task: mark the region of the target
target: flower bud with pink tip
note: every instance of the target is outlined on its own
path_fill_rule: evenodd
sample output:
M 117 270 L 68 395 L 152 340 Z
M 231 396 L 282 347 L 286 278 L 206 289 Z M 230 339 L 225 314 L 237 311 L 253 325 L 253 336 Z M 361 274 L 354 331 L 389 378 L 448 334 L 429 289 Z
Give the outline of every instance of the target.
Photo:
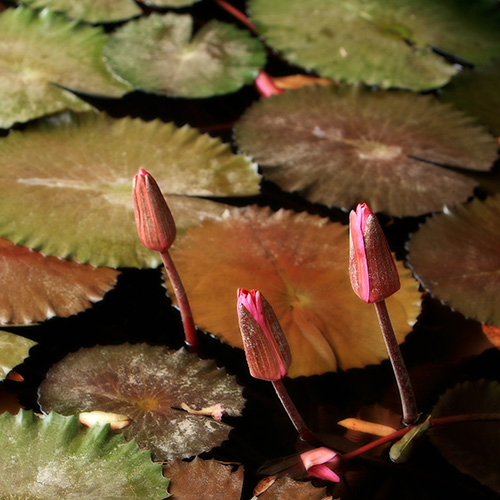
M 350 212 L 350 229 L 349 233 L 350 241 L 349 272 L 352 286 L 355 293 L 363 300 L 368 303 L 378 302 L 386 299 L 400 289 L 400 282 L 398 272 L 391 252 L 385 236 L 376 216 L 366 204 L 359 204 L 355 210 Z
M 333 482 L 339 482 L 340 478 L 338 474 L 333 471 L 331 467 L 337 465 L 340 461 L 340 457 L 338 453 L 326 447 L 319 447 L 300 454 L 300 458 L 305 469 L 310 476 Z M 330 468 L 327 464 L 330 464 Z

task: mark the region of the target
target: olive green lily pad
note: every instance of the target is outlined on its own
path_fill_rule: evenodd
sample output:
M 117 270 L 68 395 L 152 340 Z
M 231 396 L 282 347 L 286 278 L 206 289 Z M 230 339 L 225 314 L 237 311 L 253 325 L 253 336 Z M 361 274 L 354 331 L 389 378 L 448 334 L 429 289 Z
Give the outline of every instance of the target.
M 162 466 L 151 462 L 150 452 L 140 450 L 134 441 L 128 442 L 120 435 L 113 436 L 108 426 L 95 426 L 88 430 L 80 425 L 76 416 L 66 417 L 52 413 L 41 420 L 31 412 L 21 410 L 16 416 L 5 413 L 0 416 L 0 461 L 2 468 L 0 479 L 0 499 L 35 499 L 54 500 L 63 498 L 69 500 L 119 499 L 124 500 L 162 500 L 168 496 L 167 489 L 169 482 L 162 474 Z
M 426 289 L 439 299 L 466 316 L 491 325 L 500 326 L 500 282 L 498 278 L 500 271 L 500 235 L 498 229 L 500 218 L 500 195 L 481 201 L 476 199 L 466 205 L 460 205 L 442 214 L 437 214 L 428 219 L 411 238 L 409 244 L 409 263 L 415 275 Z
M 201 218 L 219 216 L 227 206 L 197 196 L 244 196 L 258 194 L 260 177 L 256 171 L 256 166 L 247 159 L 233 154 L 228 145 L 186 126 L 181 128 L 158 121 L 146 122 L 128 118 L 115 120 L 103 114 L 90 113 L 78 116 L 73 115 L 42 121 L 21 132 L 12 132 L 0 142 L 0 234 L 14 242 L 52 255 L 98 266 L 119 267 L 156 267 L 162 262 L 159 255 L 143 247 L 137 235 L 133 212 L 132 181 L 139 168 L 147 167 L 164 191 L 181 234 L 188 225 L 199 222 Z
M 99 410 L 127 416 L 133 421 L 121 431 L 128 438 L 135 438 L 139 444 L 150 449 L 155 460 L 161 461 L 197 455 L 219 445 L 228 437 L 231 427 L 225 423 L 205 414 L 190 413 L 183 409 L 183 404 L 196 411 L 216 406 L 215 411 L 219 410 L 230 416 L 239 416 L 244 406 L 241 387 L 222 369 L 218 369 L 213 361 L 202 360 L 184 350 L 173 352 L 162 346 L 136 345 L 125 344 L 114 346 L 97 346 L 93 348 L 85 348 L 70 354 L 50 369 L 39 390 L 41 407 L 44 412 L 55 411 L 64 414 L 71 414 Z
M 65 13 L 69 18 L 85 20 L 90 23 L 102 23 L 122 21 L 141 14 L 142 11 L 133 0 L 80 0 L 77 2 L 70 0 L 23 0 L 23 3 L 33 8 L 41 8 L 46 7 L 52 11 Z
M 306 2 L 299 0 L 250 0 L 249 4 L 252 20 L 256 25 L 259 33 L 271 47 L 277 50 L 291 63 L 316 71 L 322 76 L 351 83 L 360 82 L 385 88 L 396 87 L 419 91 L 443 86 L 458 71 L 456 67 L 434 52 L 433 47 L 473 63 L 485 62 L 500 52 L 500 19 L 494 0 L 482 0 L 475 2 L 455 0 L 413 2 L 409 0 L 391 0 L 382 2 L 370 0 L 314 0 Z
M 201 0 L 142 0 L 142 3 L 153 6 L 160 7 L 177 8 L 181 8 L 189 6 L 200 1 Z
M 372 210 L 398 216 L 415 215 L 442 210 L 444 206 L 464 201 L 473 194 L 475 181 L 464 175 L 458 168 L 474 171 L 488 171 L 497 157 L 498 143 L 489 133 L 461 112 L 430 97 L 404 92 L 375 91 L 331 86 L 327 87 L 308 87 L 263 99 L 253 105 L 242 117 L 236 126 L 236 137 L 240 149 L 251 156 L 260 164 L 264 177 L 276 183 L 284 190 L 298 192 L 310 201 L 349 210 L 362 202 L 368 203 Z
M 100 28 L 96 28 L 74 21 L 69 21 L 64 16 L 45 10 L 37 13 L 27 8 L 19 7 L 7 9 L 0 13 L 0 68 L 0 127 L 8 128 L 17 122 L 23 122 L 67 109 L 78 111 L 89 110 L 93 108 L 67 89 L 92 94 L 119 97 L 132 89 L 128 85 L 118 80 L 106 66 L 101 53 L 109 37 Z
M 113 34 L 104 51 L 110 66 L 116 73 L 136 87 L 150 92 L 182 97 L 198 98 L 234 92 L 244 85 L 254 82 L 261 67 L 265 65 L 265 53 L 261 43 L 247 32 L 239 29 L 232 25 L 213 20 L 208 22 L 193 35 L 193 19 L 188 15 L 177 15 L 171 13 L 163 16 L 156 14 L 128 23 Z
M 430 431 L 431 440 L 449 462 L 462 472 L 469 475 L 500 494 L 500 474 L 498 468 L 500 461 L 500 384 L 496 381 L 479 380 L 475 382 L 467 382 L 448 390 L 439 400 L 432 412 L 432 419 L 456 415 L 485 414 L 497 414 L 497 420 L 480 420 L 443 425 L 432 427 Z
M 8 373 L 16 366 L 22 363 L 23 361 L 28 355 L 30 348 L 37 344 L 36 342 L 18 335 L 4 331 L 0 331 L 0 381 L 5 379 Z
M 374 308 L 360 300 L 353 292 L 348 273 L 348 227 L 305 213 L 298 214 L 283 210 L 273 213 L 268 209 L 253 206 L 243 210 L 233 210 L 221 220 L 208 221 L 187 231 L 171 250 L 171 255 L 182 278 L 191 306 L 195 323 L 201 328 L 212 333 L 231 345 L 242 348 L 242 341 L 237 319 L 236 294 L 238 288 L 259 289 L 274 309 L 291 349 L 292 361 L 288 376 L 312 375 L 375 364 L 388 357 Z M 402 289 L 386 301 L 399 343 L 404 340 L 420 311 L 420 295 L 416 281 L 399 262 Z

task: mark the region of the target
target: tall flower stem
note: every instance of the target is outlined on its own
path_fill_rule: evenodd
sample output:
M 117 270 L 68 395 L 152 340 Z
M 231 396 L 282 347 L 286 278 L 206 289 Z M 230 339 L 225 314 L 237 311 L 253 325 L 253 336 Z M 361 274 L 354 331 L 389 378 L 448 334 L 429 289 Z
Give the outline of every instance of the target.
M 199 353 L 199 344 L 191 310 L 185 290 L 179 275 L 167 249 L 160 253 L 163 262 L 169 278 L 174 290 L 179 306 L 183 327 L 185 334 L 185 341 L 188 348 L 191 352 Z
M 311 433 L 290 397 L 284 385 L 282 380 L 274 380 L 272 383 L 279 398 L 291 421 L 299 434 L 300 438 L 315 447 L 324 445 Z
M 400 395 L 403 414 L 403 423 L 408 426 L 415 424 L 419 417 L 416 405 L 414 393 L 407 369 L 394 333 L 385 302 L 385 299 L 374 303 L 386 346 L 395 376 Z

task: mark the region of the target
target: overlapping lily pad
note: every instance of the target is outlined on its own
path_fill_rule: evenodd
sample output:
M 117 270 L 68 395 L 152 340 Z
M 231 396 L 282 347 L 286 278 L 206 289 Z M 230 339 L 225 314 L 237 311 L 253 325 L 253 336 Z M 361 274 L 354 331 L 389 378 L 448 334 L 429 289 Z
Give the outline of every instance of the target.
M 102 56 L 104 46 L 108 40 L 108 35 L 101 30 L 75 21 L 70 21 L 64 16 L 44 10 L 39 13 L 23 7 L 7 9 L 0 13 L 0 44 L 2 48 L 0 55 L 0 127 L 8 128 L 16 122 L 22 122 L 68 109 L 79 111 L 91 110 L 91 106 L 66 89 L 92 94 L 119 97 L 131 90 L 129 86 L 115 77 L 106 66 Z
M 274 214 L 268 209 L 251 207 L 244 210 L 235 210 L 220 221 L 208 221 L 186 233 L 172 249 L 172 255 L 187 291 L 195 320 L 199 327 L 214 334 L 233 346 L 242 347 L 236 312 L 236 292 L 238 288 L 259 289 L 274 308 L 291 348 L 292 360 L 289 376 L 311 375 L 379 363 L 387 356 L 374 308 L 361 301 L 352 290 L 348 274 L 348 231 L 346 226 L 304 213 L 300 214 L 282 210 Z M 419 313 L 420 297 L 416 282 L 402 265 L 398 265 L 402 282 L 402 289 L 387 301 L 399 343 L 403 341 Z
M 0 498 L 5 499 L 38 499 L 55 500 L 60 498 L 86 500 L 119 498 L 123 500 L 161 500 L 167 497 L 168 479 L 162 476 L 162 464 L 152 464 L 149 452 L 140 450 L 134 441 L 127 443 L 122 435 L 113 436 L 108 426 L 96 426 L 89 430 L 80 425 L 76 416 L 65 417 L 52 413 L 42 420 L 30 412 L 21 410 L 16 417 L 7 413 L 0 415 L 0 461 L 2 468 L 0 479 Z
M 498 227 L 500 216 L 500 195 L 481 201 L 477 199 L 466 205 L 458 206 L 445 213 L 435 215 L 428 219 L 411 238 L 409 245 L 409 262 L 415 274 L 425 288 L 438 298 L 466 316 L 488 324 L 500 326 L 500 283 L 498 278 L 500 267 L 500 238 Z
M 36 342 L 18 335 L 4 331 L 0 331 L 0 381 L 4 380 L 8 373 L 16 366 L 22 363 L 23 361 L 28 355 L 30 348 L 37 344 Z
M 348 82 L 363 82 L 384 88 L 395 87 L 417 90 L 424 90 L 442 86 L 457 72 L 457 68 L 431 49 L 435 48 L 473 63 L 484 62 L 500 53 L 500 17 L 494 1 L 490 0 L 467 2 L 456 0 L 412 2 L 408 0 L 394 0 L 379 2 L 368 0 L 342 0 L 333 2 L 326 0 L 314 0 L 306 2 L 299 0 L 250 0 L 249 7 L 252 18 L 262 36 L 290 62 L 316 71 L 322 76 Z
M 163 16 L 159 15 L 152 15 L 127 24 L 113 34 L 105 49 L 105 54 L 110 65 L 116 73 L 136 87 L 151 92 L 175 96 L 197 98 L 230 93 L 254 81 L 261 67 L 265 65 L 265 53 L 261 44 L 246 31 L 241 30 L 232 25 L 213 20 L 208 22 L 193 35 L 193 19 L 188 15 L 167 14 Z
M 14 242 L 42 251 L 45 255 L 53 255 L 99 266 L 120 267 L 156 267 L 161 261 L 159 255 L 144 248 L 138 239 L 134 219 L 132 197 L 132 181 L 139 168 L 147 168 L 165 191 L 180 233 L 188 226 L 205 218 L 221 214 L 226 207 L 222 204 L 200 199 L 195 196 L 244 196 L 258 193 L 260 177 L 254 164 L 244 157 L 234 155 L 228 146 L 187 126 L 181 128 L 158 121 L 148 122 L 129 118 L 114 120 L 103 114 L 88 113 L 80 116 L 70 115 L 41 122 L 22 132 L 13 132 L 0 143 L 0 233 Z
M 199 454 L 220 444 L 229 436 L 230 426 L 209 416 L 190 413 L 182 409 L 183 403 L 196 410 L 218 405 L 230 416 L 239 416 L 244 405 L 241 386 L 222 369 L 218 369 L 213 361 L 204 361 L 184 350 L 173 352 L 162 346 L 136 345 L 125 344 L 114 346 L 99 346 L 82 349 L 69 355 L 51 368 L 39 390 L 42 409 L 46 412 L 56 411 L 64 415 L 97 410 L 127 415 L 133 421 L 122 430 L 127 438 L 135 438 L 139 444 L 151 450 L 155 460 L 162 461 L 176 457 L 181 458 Z
M 358 202 L 367 202 L 375 212 L 384 212 L 397 216 L 414 215 L 441 210 L 445 206 L 464 201 L 473 194 L 475 182 L 457 170 L 439 166 L 444 165 L 478 171 L 488 171 L 496 158 L 498 145 L 494 138 L 461 112 L 438 102 L 431 97 L 401 92 L 371 92 L 367 90 L 332 87 L 305 88 L 264 99 L 253 105 L 243 116 L 235 128 L 239 149 L 255 158 L 262 168 L 264 177 L 276 183 L 284 190 L 298 192 L 310 201 L 348 209 L 354 208 Z
M 201 0 L 143 0 L 142 3 L 149 5 L 160 7 L 179 8 L 189 6 L 200 1 Z

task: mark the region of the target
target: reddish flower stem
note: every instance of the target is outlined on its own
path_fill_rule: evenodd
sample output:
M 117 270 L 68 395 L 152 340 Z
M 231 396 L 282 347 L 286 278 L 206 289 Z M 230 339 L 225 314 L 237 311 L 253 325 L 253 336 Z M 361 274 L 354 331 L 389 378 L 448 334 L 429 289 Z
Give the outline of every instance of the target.
M 254 33 L 257 31 L 256 27 L 249 19 L 246 15 L 224 0 L 214 0 L 219 6 L 228 12 L 241 22 L 250 29 Z
M 199 353 L 199 344 L 190 306 L 188 300 L 183 284 L 168 251 L 160 252 L 163 262 L 176 296 L 180 310 L 183 327 L 185 335 L 185 342 L 190 352 Z
M 382 332 L 395 376 L 401 399 L 403 415 L 403 423 L 408 426 L 416 423 L 419 417 L 415 401 L 414 393 L 407 369 L 394 333 L 386 305 L 384 300 L 374 303 Z

